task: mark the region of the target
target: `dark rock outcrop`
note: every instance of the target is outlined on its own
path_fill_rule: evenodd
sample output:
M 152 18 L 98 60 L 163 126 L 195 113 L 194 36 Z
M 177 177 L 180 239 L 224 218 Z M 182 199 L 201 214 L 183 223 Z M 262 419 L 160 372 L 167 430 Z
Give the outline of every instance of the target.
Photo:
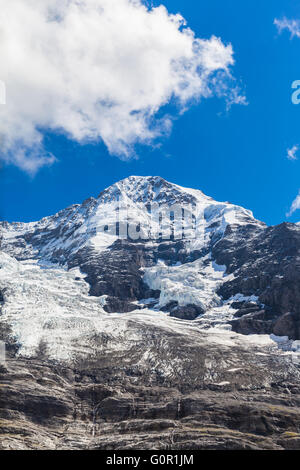
M 218 263 L 226 265 L 228 273 L 234 273 L 234 279 L 222 285 L 219 292 L 225 300 L 239 293 L 248 296 L 257 296 L 260 303 L 268 307 L 269 311 L 264 317 L 260 316 L 259 325 L 253 316 L 254 333 L 258 329 L 262 333 L 270 333 L 270 319 L 273 319 L 271 330 L 276 334 L 280 330 L 281 334 L 296 339 L 300 339 L 299 323 L 300 317 L 300 227 L 294 224 L 285 223 L 278 226 L 268 228 L 261 230 L 248 226 L 234 229 L 230 227 L 227 228 L 224 238 L 213 247 L 213 255 Z M 288 322 L 280 322 L 281 327 L 274 327 L 281 316 L 286 314 L 292 315 L 293 326 Z M 251 334 L 251 329 L 249 317 L 242 321 L 248 325 L 246 329 Z
M 170 316 L 185 320 L 193 320 L 199 316 L 199 315 L 203 315 L 205 312 L 202 308 L 196 305 L 191 304 L 184 306 L 178 306 L 178 303 L 177 305 L 170 309 Z M 169 307 L 168 310 L 166 311 L 169 311 Z
M 291 313 L 286 313 L 281 316 L 277 319 L 276 320 L 273 327 L 273 333 L 278 336 L 287 336 L 290 338 L 296 338 L 296 339 L 300 338 L 300 320 L 298 315 Z

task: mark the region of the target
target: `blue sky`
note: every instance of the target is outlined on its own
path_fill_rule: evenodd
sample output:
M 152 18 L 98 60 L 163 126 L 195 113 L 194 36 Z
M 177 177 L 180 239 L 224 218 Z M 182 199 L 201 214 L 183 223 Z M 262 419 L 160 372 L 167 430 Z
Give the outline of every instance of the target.
M 179 185 L 201 189 L 206 194 L 218 200 L 233 202 L 252 210 L 257 218 L 271 225 L 287 220 L 294 222 L 300 221 L 299 210 L 287 219 L 286 214 L 299 191 L 300 151 L 298 160 L 291 161 L 286 157 L 288 149 L 300 144 L 300 106 L 291 104 L 292 82 L 300 78 L 300 38 L 292 38 L 286 29 L 280 35 L 274 23 L 275 18 L 289 18 L 300 19 L 300 3 L 294 1 L 222 0 L 199 1 L 191 0 L 165 0 L 161 2 L 152 2 L 153 6 L 163 3 L 171 14 L 180 12 L 197 37 L 210 38 L 213 34 L 221 38 L 224 44 L 231 43 L 234 51 L 235 64 L 232 70 L 237 82 L 247 97 L 248 105 L 233 105 L 228 112 L 224 99 L 209 98 L 193 104 L 188 110 L 174 119 L 172 132 L 169 136 L 157 140 L 155 145 L 136 145 L 135 149 L 137 157 L 123 160 L 109 153 L 104 143 L 81 144 L 51 130 L 43 129 L 44 145 L 47 151 L 55 156 L 57 161 L 50 166 L 43 167 L 33 176 L 14 165 L 3 165 L 1 172 L 0 207 L 1 220 L 16 221 L 32 221 L 54 213 L 74 203 L 79 203 L 91 196 L 97 196 L 100 191 L 117 181 L 130 175 L 159 175 Z M 164 106 L 164 113 L 173 113 L 174 105 Z

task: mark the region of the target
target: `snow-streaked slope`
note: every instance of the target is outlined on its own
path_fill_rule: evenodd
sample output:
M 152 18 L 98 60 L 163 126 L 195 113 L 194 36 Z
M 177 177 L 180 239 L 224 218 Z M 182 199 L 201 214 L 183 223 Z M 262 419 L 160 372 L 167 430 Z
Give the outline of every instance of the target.
M 108 233 L 103 230 L 107 227 L 111 228 L 119 221 L 121 225 L 129 221 L 141 225 L 146 229 L 142 232 L 145 239 L 151 238 L 151 233 L 148 227 L 153 227 L 153 220 L 149 212 L 149 204 L 156 203 L 161 207 L 169 207 L 175 204 L 184 206 L 189 205 L 194 206 L 196 221 L 196 238 L 186 241 L 187 249 L 192 251 L 201 248 L 208 243 L 211 237 L 221 237 L 228 224 L 235 225 L 255 224 L 261 228 L 265 225 L 254 219 L 251 212 L 241 207 L 228 203 L 218 203 L 198 190 L 189 189 L 170 183 L 159 177 L 142 177 L 132 176 L 113 185 L 101 193 L 97 199 L 91 198 L 85 201 L 80 205 L 74 205 L 52 216 L 44 218 L 37 222 L 27 223 L 0 223 L 1 249 L 19 259 L 42 259 L 61 264 L 67 264 L 69 258 L 82 248 L 87 247 L 101 251 L 108 248 L 116 241 L 117 237 L 113 229 Z

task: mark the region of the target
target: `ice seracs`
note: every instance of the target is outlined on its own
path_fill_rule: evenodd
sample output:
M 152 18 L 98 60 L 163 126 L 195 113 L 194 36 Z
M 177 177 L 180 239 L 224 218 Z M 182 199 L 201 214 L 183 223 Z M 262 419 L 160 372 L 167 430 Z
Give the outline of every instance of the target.
M 160 329 L 186 336 L 197 335 L 202 328 L 201 322 L 184 321 L 170 317 L 165 313 L 146 308 L 128 313 L 109 314 L 102 309 L 106 299 L 88 295 L 89 287 L 81 273 L 77 269 L 67 270 L 60 267 L 40 264 L 35 261 L 17 261 L 7 254 L 0 252 L 0 289 L 4 294 L 4 303 L 0 318 L 0 326 L 9 325 L 13 336 L 19 347 L 17 355 L 25 357 L 40 357 L 45 353 L 50 360 L 68 362 L 73 361 L 78 357 L 92 357 L 104 348 L 107 352 L 116 348 L 126 353 L 133 340 L 144 338 L 148 327 Z M 211 322 L 211 329 L 207 331 L 206 342 L 227 345 L 254 344 L 271 347 L 275 344 L 267 337 L 254 337 L 243 340 L 241 336 L 230 331 L 216 329 Z M 189 281 L 186 281 L 185 288 L 189 290 Z M 211 266 L 210 275 L 214 277 Z
M 200 306 L 205 311 L 213 307 L 219 306 L 222 302 L 220 298 L 216 293 L 218 287 L 223 281 L 225 275 L 226 267 L 217 265 L 210 259 L 210 255 L 190 263 L 177 266 L 167 266 L 160 264 L 151 268 L 146 268 L 144 277 L 144 281 L 148 284 L 151 289 L 160 291 L 159 306 L 164 307 L 170 302 L 175 301 L 181 306 L 192 304 Z

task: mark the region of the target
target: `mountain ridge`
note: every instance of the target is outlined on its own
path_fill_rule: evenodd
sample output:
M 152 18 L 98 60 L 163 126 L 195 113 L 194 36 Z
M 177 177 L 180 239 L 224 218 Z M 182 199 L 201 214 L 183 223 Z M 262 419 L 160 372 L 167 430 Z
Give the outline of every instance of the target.
M 107 202 L 107 195 L 113 198 L 114 202 L 117 202 L 120 195 L 124 198 L 126 195 L 126 201 L 139 202 L 147 203 L 158 200 L 159 204 L 165 203 L 169 205 L 173 203 L 201 203 L 203 199 L 208 205 L 212 204 L 219 205 L 220 208 L 228 207 L 242 211 L 246 218 L 255 220 L 259 224 L 264 224 L 254 219 L 251 212 L 236 205 L 228 203 L 218 202 L 207 196 L 201 191 L 183 187 L 169 182 L 160 177 L 141 177 L 131 176 L 120 181 L 112 185 L 101 192 L 97 198 L 92 197 L 87 199 L 81 204 L 75 204 L 63 209 L 51 216 L 44 217 L 38 221 L 25 223 L 19 222 L 14 223 L 4 222 L 0 222 L 0 227 L 2 230 L 2 244 L 5 243 L 6 236 L 10 229 L 14 229 L 22 235 L 24 231 L 29 232 L 37 226 L 47 229 L 50 224 L 65 218 L 67 223 L 72 216 L 78 215 L 78 224 L 84 222 L 91 212 L 101 204 Z M 158 184 L 157 193 L 152 189 Z M 166 194 L 166 189 L 172 194 Z M 146 199 L 142 201 L 143 195 Z M 64 224 L 64 220 L 60 221 Z
M 0 448 L 43 449 L 285 449 L 300 448 L 299 422 L 300 398 L 300 265 L 299 261 L 300 227 L 294 223 L 269 227 L 253 218 L 252 213 L 235 205 L 217 202 L 197 190 L 181 188 L 158 177 L 134 178 L 124 180 L 79 205 L 71 206 L 55 215 L 27 225 L 1 223 L 0 278 L 0 338 L 6 345 L 7 360 L 0 368 Z M 152 223 L 150 201 L 174 209 L 174 203 L 193 205 L 192 216 L 181 213 L 182 237 L 175 237 L 175 215 L 169 214 L 170 231 L 165 239 L 161 219 L 154 219 L 155 238 L 149 230 L 130 232 L 144 234 L 145 238 L 120 237 L 120 224 L 126 225 L 129 235 L 129 224 Z M 192 221 L 194 232 L 185 232 L 186 221 Z M 120 203 L 126 206 L 126 213 L 120 210 Z M 112 230 L 118 218 L 118 230 Z

